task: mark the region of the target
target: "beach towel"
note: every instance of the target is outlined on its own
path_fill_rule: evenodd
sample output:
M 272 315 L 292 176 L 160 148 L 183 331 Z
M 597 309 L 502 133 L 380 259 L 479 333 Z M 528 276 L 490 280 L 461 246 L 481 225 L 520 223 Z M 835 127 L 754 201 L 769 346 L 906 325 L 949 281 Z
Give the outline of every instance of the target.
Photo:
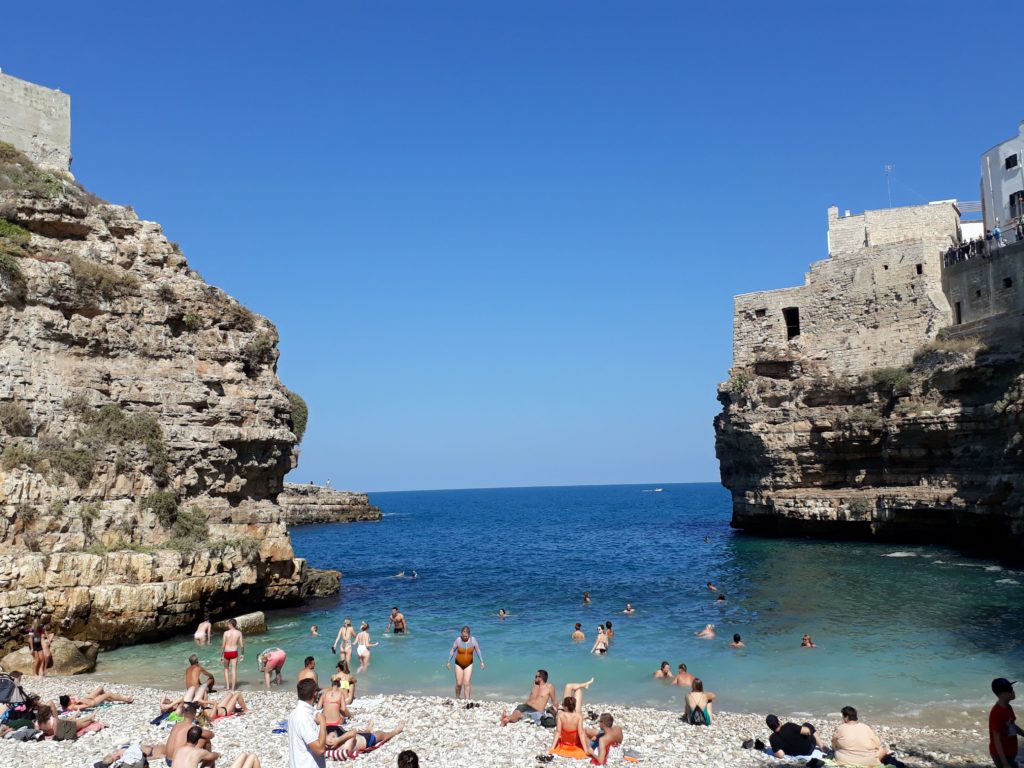
M 353 760 L 363 754 L 374 751 L 382 744 L 378 743 L 364 750 L 351 750 L 347 748 L 339 748 L 325 751 L 325 756 L 330 759 L 340 761 Z

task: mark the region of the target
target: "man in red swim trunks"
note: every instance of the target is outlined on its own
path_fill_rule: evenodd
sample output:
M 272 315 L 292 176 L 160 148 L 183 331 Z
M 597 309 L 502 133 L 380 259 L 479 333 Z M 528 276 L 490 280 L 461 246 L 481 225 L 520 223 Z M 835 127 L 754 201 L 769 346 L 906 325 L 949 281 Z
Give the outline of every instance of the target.
M 225 679 L 228 690 L 235 690 L 237 681 L 237 663 L 239 659 L 244 660 L 244 638 L 242 633 L 237 627 L 236 619 L 228 619 L 228 628 L 224 633 L 222 639 L 222 651 L 225 674 Z

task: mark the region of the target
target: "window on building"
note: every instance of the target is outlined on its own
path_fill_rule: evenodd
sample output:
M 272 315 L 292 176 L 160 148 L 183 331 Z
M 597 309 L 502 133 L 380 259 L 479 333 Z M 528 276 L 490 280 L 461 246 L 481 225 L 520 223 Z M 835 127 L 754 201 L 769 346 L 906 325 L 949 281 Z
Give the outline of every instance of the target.
M 979 299 L 982 295 L 982 291 L 979 289 L 977 289 L 975 293 L 975 297 Z
M 1003 287 L 1006 288 L 1011 288 L 1013 285 L 1013 281 L 1011 277 L 1005 277 L 1003 280 Z
M 883 265 L 883 269 L 887 271 L 889 268 L 887 264 L 885 265 Z
M 1017 218 L 1024 215 L 1024 190 L 1020 190 L 1009 195 L 1009 206 L 1011 218 Z
M 955 324 L 958 325 L 962 324 L 962 311 L 960 302 L 955 302 Z
M 756 309 L 755 312 L 755 316 L 759 318 L 762 318 L 766 316 L 766 309 L 762 308 L 760 309 Z
M 1018 156 L 1016 153 L 1006 157 L 1005 162 L 1005 169 L 1009 170 L 1018 166 Z
M 792 339 L 800 335 L 800 326 L 799 309 L 796 307 L 790 307 L 782 309 L 787 331 L 787 339 Z
M 923 274 L 923 265 L 919 263 L 920 264 L 916 264 L 916 274 L 920 275 Z

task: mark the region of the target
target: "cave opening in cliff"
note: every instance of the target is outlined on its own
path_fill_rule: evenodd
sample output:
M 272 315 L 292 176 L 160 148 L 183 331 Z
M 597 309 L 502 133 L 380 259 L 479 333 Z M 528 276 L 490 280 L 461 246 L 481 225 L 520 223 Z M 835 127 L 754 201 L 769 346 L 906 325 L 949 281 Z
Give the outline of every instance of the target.
M 787 307 L 782 310 L 786 326 L 787 334 L 787 339 L 792 339 L 800 335 L 800 325 L 799 308 L 795 307 Z

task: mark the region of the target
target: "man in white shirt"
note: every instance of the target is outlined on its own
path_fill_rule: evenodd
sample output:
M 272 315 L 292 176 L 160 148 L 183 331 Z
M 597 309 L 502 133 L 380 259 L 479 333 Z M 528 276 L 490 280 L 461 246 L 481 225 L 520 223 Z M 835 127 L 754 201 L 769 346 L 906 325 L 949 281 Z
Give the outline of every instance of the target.
M 313 679 L 304 679 L 297 684 L 298 701 L 288 719 L 289 768 L 326 768 L 325 754 L 326 750 L 327 731 L 323 715 L 315 711 L 313 705 L 318 693 L 318 686 Z

